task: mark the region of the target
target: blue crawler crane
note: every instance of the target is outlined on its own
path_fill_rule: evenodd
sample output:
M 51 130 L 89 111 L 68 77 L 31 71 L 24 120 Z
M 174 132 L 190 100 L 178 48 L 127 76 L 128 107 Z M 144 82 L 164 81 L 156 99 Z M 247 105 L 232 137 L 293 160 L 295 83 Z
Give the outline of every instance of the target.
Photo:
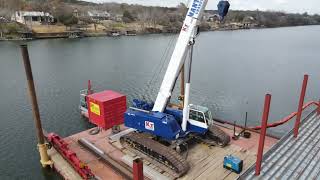
M 217 127 L 213 125 L 212 115 L 208 108 L 196 105 L 189 104 L 190 85 L 193 48 L 196 38 L 199 33 L 199 23 L 208 0 L 193 0 L 191 6 L 188 11 L 170 61 L 155 102 L 154 104 L 138 100 L 134 100 L 134 107 L 129 108 L 125 114 L 125 126 L 135 129 L 137 130 L 121 137 L 120 141 L 123 146 L 155 164 L 159 165 L 159 167 L 176 177 L 180 177 L 188 171 L 189 165 L 179 153 L 188 148 L 188 144 L 192 141 L 201 141 L 211 145 L 218 145 L 222 147 L 226 146 L 230 141 L 230 137 Z M 183 110 L 171 108 L 167 106 L 171 97 L 174 86 L 181 70 L 183 65 L 188 65 L 187 78 L 184 95 Z M 222 21 L 226 15 L 230 5 L 228 1 L 220 1 L 218 5 L 218 11 Z M 186 58 L 189 61 L 186 63 Z

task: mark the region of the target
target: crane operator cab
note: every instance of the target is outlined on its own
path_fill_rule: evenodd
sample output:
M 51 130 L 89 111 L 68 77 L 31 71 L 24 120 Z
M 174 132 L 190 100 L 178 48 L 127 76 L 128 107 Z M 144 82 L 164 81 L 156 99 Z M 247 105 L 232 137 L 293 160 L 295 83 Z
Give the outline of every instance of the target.
M 189 107 L 189 120 L 188 120 L 191 125 L 192 125 L 206 129 L 213 124 L 212 114 L 211 113 L 207 107 L 205 107 L 197 105 L 190 104 Z

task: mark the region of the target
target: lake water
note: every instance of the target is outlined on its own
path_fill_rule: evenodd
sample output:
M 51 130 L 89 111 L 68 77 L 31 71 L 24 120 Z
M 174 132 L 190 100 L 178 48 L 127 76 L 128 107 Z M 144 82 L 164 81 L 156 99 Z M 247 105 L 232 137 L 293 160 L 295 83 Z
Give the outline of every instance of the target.
M 311 100 L 320 99 L 320 26 L 310 26 L 299 27 L 221 32 L 203 32 L 197 40 L 194 53 L 191 90 L 191 103 L 203 105 L 210 108 L 215 117 L 243 124 L 245 112 L 249 112 L 248 121 L 250 125 L 259 125 L 264 97 L 267 92 L 272 94 L 270 122 L 275 121 L 289 114 L 297 109 L 298 98 L 304 73 L 311 75 L 306 99 Z M 80 90 L 86 87 L 87 80 L 91 79 L 95 89 L 99 90 L 110 89 L 122 92 L 127 95 L 129 100 L 136 98 L 155 99 L 159 87 L 177 36 L 173 35 L 148 35 L 132 37 L 108 38 L 104 37 L 79 39 L 36 40 L 28 43 L 42 119 L 44 128 L 48 131 L 53 131 L 64 137 L 91 127 L 85 120 L 80 118 L 78 107 Z M 39 159 L 36 149 L 36 143 L 35 132 L 30 104 L 27 97 L 25 74 L 18 44 L 13 42 L 0 42 L 0 175 L 0 179 L 58 179 L 53 173 L 41 170 Z M 282 135 L 292 127 L 293 123 L 271 130 L 273 134 Z M 176 89 L 174 97 L 178 94 Z

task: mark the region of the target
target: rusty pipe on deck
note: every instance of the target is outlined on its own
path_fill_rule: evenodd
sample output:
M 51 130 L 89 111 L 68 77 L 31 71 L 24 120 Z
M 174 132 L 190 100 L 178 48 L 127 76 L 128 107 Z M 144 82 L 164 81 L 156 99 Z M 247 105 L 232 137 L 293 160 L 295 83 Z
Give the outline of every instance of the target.
M 84 138 L 82 138 L 78 140 L 78 143 L 83 147 L 94 154 L 97 158 L 98 157 L 105 163 L 111 167 L 122 175 L 124 179 L 134 179 L 133 173 L 129 170 L 123 166 L 100 149 L 91 143 L 91 142 Z
M 47 151 L 48 149 L 46 144 L 45 143 L 45 138 L 43 133 L 40 115 L 39 110 L 34 82 L 33 77 L 28 50 L 27 45 L 22 45 L 20 46 L 24 65 L 27 79 L 29 96 L 32 105 L 32 109 L 34 120 L 34 124 L 35 122 L 37 136 L 38 142 L 38 148 L 40 155 L 40 161 L 43 167 L 47 167 L 48 166 L 52 167 L 53 164 L 48 155 Z

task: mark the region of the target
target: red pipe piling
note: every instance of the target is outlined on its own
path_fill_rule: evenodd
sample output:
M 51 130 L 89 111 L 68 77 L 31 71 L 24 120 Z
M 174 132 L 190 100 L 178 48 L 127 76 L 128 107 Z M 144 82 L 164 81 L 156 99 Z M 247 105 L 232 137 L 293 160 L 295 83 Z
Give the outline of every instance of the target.
M 92 94 L 91 85 L 91 80 L 88 80 L 88 95 Z
M 310 77 L 308 75 L 304 75 L 304 78 L 301 91 L 299 103 L 298 107 L 297 116 L 295 123 L 294 130 L 294 137 L 296 138 L 298 136 L 300 123 L 301 119 L 302 112 L 304 101 L 305 96 L 306 92 L 307 85 L 308 81 L 308 77 Z
M 271 99 L 271 95 L 270 94 L 266 94 L 265 99 L 264 105 L 264 109 L 262 119 L 260 135 L 258 150 L 257 155 L 256 166 L 255 171 L 255 175 L 258 176 L 260 175 L 262 160 L 263 156 L 263 152 L 265 140 L 266 133 L 267 127 L 267 123 L 269 115 Z
M 135 159 L 133 162 L 133 180 L 143 180 L 144 177 L 143 172 L 143 163 L 141 159 Z
M 318 115 L 320 115 L 320 100 L 319 98 L 317 110 Z

